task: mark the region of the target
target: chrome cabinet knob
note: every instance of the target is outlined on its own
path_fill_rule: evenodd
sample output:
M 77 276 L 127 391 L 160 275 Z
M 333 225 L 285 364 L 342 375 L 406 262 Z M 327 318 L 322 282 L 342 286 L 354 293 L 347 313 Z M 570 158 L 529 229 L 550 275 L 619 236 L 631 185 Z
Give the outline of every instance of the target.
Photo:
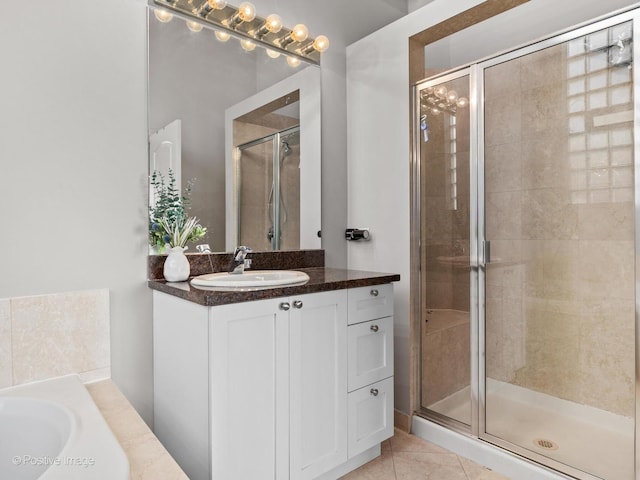
M 283 302 L 279 304 L 279 306 L 280 310 L 287 311 L 290 309 L 290 304 L 287 302 Z
M 370 394 L 375 397 L 376 395 L 377 397 L 379 392 L 378 389 L 374 388 L 373 388 L 370 390 Z
M 370 295 L 376 297 L 379 295 L 379 291 L 377 289 L 373 289 L 370 291 Z
M 293 302 L 293 307 L 297 309 L 301 309 L 303 306 L 303 302 L 299 300 L 297 300 Z
M 371 325 L 370 330 L 373 332 L 378 332 L 379 330 L 379 329 L 378 325 Z

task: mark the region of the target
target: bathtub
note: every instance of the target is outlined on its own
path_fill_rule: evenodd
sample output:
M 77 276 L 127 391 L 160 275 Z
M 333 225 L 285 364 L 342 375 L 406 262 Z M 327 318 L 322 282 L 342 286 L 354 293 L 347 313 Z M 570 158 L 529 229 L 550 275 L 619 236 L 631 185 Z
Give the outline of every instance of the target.
M 44 480 L 129 480 L 129 466 L 127 457 L 103 418 L 78 376 L 71 375 L 13 387 L 0 390 L 0 479 L 23 480 L 39 479 Z

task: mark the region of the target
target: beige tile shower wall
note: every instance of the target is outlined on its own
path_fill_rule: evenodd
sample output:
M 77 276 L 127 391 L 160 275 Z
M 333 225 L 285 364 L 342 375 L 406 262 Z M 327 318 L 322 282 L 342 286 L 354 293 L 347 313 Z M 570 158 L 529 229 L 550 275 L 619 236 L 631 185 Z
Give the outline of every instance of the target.
M 491 240 L 494 262 L 487 271 L 487 375 L 579 403 L 630 416 L 634 414 L 634 267 L 633 206 L 630 201 L 576 202 L 573 196 L 576 187 L 575 142 L 592 143 L 597 136 L 625 126 L 594 127 L 590 116 L 620 111 L 621 106 L 588 111 L 584 125 L 571 123 L 569 112 L 576 107 L 567 97 L 569 85 L 566 47 L 558 46 L 493 67 L 487 71 L 485 81 L 485 137 L 487 237 Z M 592 170 L 589 154 L 584 154 L 586 173 L 608 174 L 606 170 Z
M 86 381 L 110 376 L 109 292 L 105 289 L 26 297 L 20 297 L 0 300 L 0 388 L 77 372 Z
M 423 325 L 422 334 L 422 376 L 421 401 L 423 406 L 428 407 L 468 386 L 470 381 L 470 313 L 451 310 L 430 310 L 426 315 L 427 322 Z

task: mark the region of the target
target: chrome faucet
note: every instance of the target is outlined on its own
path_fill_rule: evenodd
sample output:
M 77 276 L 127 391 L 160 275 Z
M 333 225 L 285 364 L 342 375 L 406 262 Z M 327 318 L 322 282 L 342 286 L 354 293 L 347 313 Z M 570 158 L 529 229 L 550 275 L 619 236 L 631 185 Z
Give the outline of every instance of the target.
M 247 254 L 252 252 L 252 248 L 245 246 L 238 246 L 234 252 L 232 261 L 229 270 L 230 274 L 240 274 L 244 273 L 245 268 L 250 268 L 251 264 L 251 259 L 247 259 L 246 256 Z

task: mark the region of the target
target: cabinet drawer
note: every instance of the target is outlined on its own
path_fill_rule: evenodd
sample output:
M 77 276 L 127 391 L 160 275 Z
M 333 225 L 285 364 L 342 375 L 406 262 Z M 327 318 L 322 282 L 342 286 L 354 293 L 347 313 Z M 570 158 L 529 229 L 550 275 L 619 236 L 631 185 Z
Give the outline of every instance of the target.
M 348 388 L 350 392 L 393 375 L 393 316 L 383 318 L 348 326 Z
M 349 394 L 348 453 L 349 459 L 391 437 L 393 433 L 393 376 L 386 379 L 355 391 Z
M 366 321 L 393 315 L 393 284 L 384 284 L 365 287 L 356 288 L 348 290 L 348 321 L 349 325 L 359 323 Z

